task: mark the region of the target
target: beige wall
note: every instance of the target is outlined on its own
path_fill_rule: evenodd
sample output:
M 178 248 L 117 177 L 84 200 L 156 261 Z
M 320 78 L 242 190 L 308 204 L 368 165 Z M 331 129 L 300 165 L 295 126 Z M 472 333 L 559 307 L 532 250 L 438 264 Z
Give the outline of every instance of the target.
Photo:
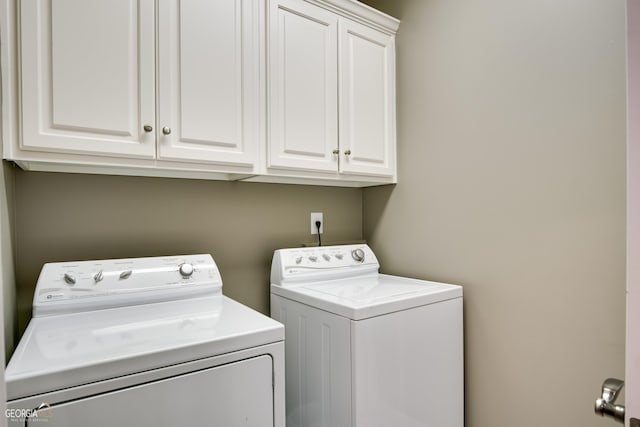
M 402 19 L 398 40 L 398 119 L 399 185 L 364 190 L 364 238 L 369 239 L 386 272 L 464 284 L 465 300 L 466 393 L 466 427 L 610 426 L 612 422 L 594 417 L 592 405 L 606 376 L 624 377 L 625 199 L 625 1 L 577 0 L 552 1 L 372 0 L 366 2 Z
M 272 254 L 275 249 L 311 242 L 309 213 L 313 211 L 324 212 L 323 243 L 357 240 L 362 238 L 362 190 L 356 189 L 193 180 L 26 172 L 15 170 L 15 191 L 17 251 L 16 268 L 19 332 L 23 331 L 30 316 L 34 285 L 43 263 L 53 261 L 147 256 L 186 253 L 212 253 L 222 273 L 225 294 L 264 313 L 269 312 L 269 273 Z
M 7 361 L 13 349 L 13 344 L 15 337 L 15 323 L 16 307 L 13 250 L 14 235 L 13 230 L 13 166 L 0 160 L 0 284 L 2 288 L 0 292 L 0 317 L 3 321 L 4 328 L 0 330 L 0 352 Z M 0 370 L 0 414 L 4 414 L 6 407 L 6 388 L 4 374 L 4 370 Z M 0 421 L 0 426 L 6 426 L 6 420 L 4 416 Z
M 0 346 L 3 350 L 6 361 L 11 356 L 16 338 L 16 292 L 14 270 L 14 181 L 14 166 L 8 162 L 0 161 L 0 282 L 2 286 L 2 306 L 1 310 L 4 328 L 2 333 L 5 338 Z M 4 391 L 4 381 L 0 390 Z

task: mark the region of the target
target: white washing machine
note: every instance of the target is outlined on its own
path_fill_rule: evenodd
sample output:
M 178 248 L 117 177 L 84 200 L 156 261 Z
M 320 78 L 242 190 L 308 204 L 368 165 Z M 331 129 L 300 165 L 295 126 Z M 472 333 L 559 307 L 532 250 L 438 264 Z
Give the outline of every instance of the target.
M 34 295 L 33 316 L 5 372 L 7 387 L 9 425 L 45 425 L 50 427 L 109 426 L 153 427 L 164 426 L 237 426 L 284 427 L 284 329 L 278 322 L 222 295 L 222 281 L 218 268 L 210 255 L 179 256 L 58 263 L 46 264 L 41 271 Z
M 312 248 L 281 249 L 274 253 L 271 272 L 271 316 L 285 325 L 287 427 L 326 427 L 464 427 L 463 368 L 463 337 L 462 288 L 458 286 L 380 274 L 378 261 L 369 246 L 361 244 Z

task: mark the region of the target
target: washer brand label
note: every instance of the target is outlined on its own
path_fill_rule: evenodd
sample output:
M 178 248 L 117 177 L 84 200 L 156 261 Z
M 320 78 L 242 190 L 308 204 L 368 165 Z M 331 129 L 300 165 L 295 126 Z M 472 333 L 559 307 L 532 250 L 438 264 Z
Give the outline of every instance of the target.
M 51 406 L 47 403 L 42 403 L 36 408 L 32 409 L 14 408 L 5 410 L 5 417 L 12 423 L 19 423 L 23 424 L 27 419 L 31 423 L 48 421 L 51 415 Z

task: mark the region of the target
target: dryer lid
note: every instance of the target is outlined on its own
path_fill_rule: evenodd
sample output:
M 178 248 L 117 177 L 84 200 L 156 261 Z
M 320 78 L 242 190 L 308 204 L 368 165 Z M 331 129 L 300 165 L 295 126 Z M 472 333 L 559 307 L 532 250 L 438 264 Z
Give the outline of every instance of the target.
M 13 399 L 80 385 L 255 347 L 284 340 L 284 329 L 280 323 L 224 296 L 216 296 L 172 301 L 61 315 L 32 318 L 5 371 L 8 398 Z

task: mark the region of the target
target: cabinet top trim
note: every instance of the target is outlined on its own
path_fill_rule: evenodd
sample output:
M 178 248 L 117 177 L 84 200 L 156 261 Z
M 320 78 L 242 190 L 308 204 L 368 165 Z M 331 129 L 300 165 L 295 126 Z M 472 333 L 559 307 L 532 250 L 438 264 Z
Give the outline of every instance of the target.
M 400 22 L 399 20 L 356 0 L 304 0 L 310 3 L 315 4 L 327 9 L 329 9 L 336 13 L 367 25 L 372 26 L 378 29 L 393 35 L 397 32 Z

